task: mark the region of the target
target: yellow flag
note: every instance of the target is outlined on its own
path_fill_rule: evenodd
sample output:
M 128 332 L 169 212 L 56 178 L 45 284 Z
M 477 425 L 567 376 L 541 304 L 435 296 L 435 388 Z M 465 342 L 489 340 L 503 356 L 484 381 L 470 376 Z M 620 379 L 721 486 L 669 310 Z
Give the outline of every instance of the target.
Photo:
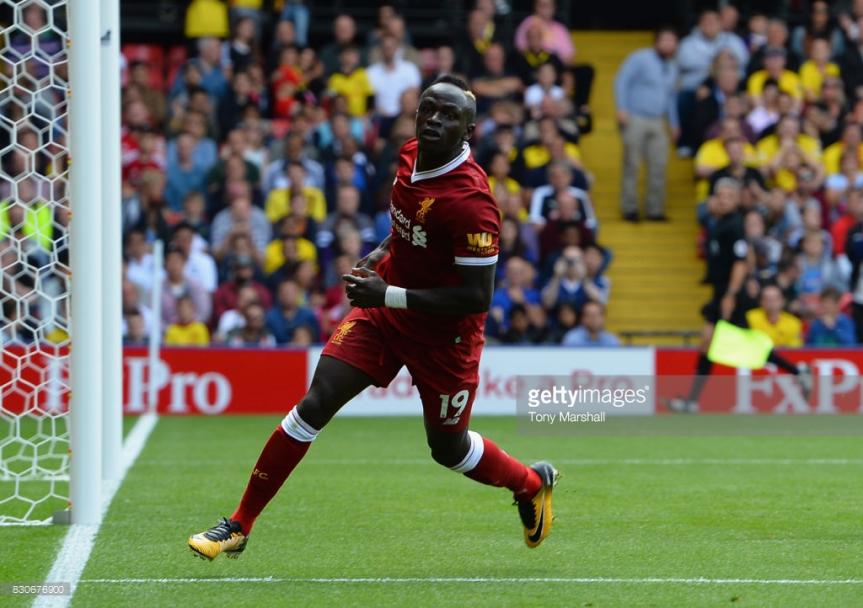
M 707 356 L 710 361 L 737 368 L 759 369 L 764 366 L 773 347 L 772 341 L 768 335 L 758 330 L 741 328 L 721 319 L 716 325 L 710 347 Z

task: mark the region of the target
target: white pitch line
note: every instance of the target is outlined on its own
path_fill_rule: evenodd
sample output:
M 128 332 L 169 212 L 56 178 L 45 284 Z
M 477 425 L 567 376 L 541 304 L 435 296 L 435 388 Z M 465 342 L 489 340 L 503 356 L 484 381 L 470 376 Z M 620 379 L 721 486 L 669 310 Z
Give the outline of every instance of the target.
M 71 524 L 58 554 L 46 578 L 46 582 L 66 582 L 71 584 L 71 594 L 63 596 L 53 596 L 45 595 L 37 596 L 33 603 L 33 608 L 66 608 L 70 603 L 76 587 L 80 582 L 80 578 L 91 553 L 100 525 Z M 124 440 L 118 480 L 103 481 L 102 492 L 102 519 L 104 519 L 112 500 L 123 480 L 142 450 L 149 436 L 155 427 L 158 420 L 157 414 L 142 414 Z
M 828 458 L 796 459 L 792 458 L 760 459 L 705 459 L 669 458 L 667 459 L 553 459 L 554 464 L 588 466 L 711 466 L 715 465 L 732 466 L 863 466 L 863 459 L 849 459 L 845 458 L 833 459 Z M 304 462 L 304 466 L 325 465 L 396 466 L 439 466 L 431 458 L 415 459 L 317 459 L 311 458 Z M 146 466 L 204 466 L 235 465 L 236 461 L 216 459 L 152 459 L 147 461 Z
M 88 579 L 80 580 L 79 584 L 101 585 L 106 584 L 201 584 L 224 583 L 295 583 L 340 584 L 402 584 L 407 583 L 506 584 L 537 583 L 600 584 L 669 584 L 692 585 L 797 585 L 803 586 L 863 585 L 863 579 L 762 579 L 740 578 L 708 578 L 704 577 L 686 578 L 673 577 L 669 578 L 656 577 L 634 578 L 608 577 L 384 577 L 380 578 L 366 577 L 312 577 L 308 578 L 294 577 L 269 577 L 185 578 L 158 578 Z
M 726 459 L 715 458 L 701 459 L 678 458 L 656 459 L 552 459 L 555 465 L 600 466 L 757 466 L 863 466 L 863 459 L 797 459 L 787 458 L 767 459 L 763 458 L 743 459 L 736 458 Z M 399 466 L 422 465 L 438 465 L 429 457 L 428 459 L 394 459 L 390 460 L 380 459 L 310 459 L 308 464 L 327 465 L 390 465 Z

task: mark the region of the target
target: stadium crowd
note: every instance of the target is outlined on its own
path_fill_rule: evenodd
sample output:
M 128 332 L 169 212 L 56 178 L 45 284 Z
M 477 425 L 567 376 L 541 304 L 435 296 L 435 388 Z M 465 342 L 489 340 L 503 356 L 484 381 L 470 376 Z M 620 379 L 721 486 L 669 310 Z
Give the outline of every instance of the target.
M 678 59 L 681 86 L 677 99 L 681 131 L 677 151 L 683 156 L 694 154 L 698 217 L 703 229 L 702 252 L 707 259 L 729 224 L 722 219 L 734 213 L 744 236 L 740 246 L 747 262 L 747 277 L 736 297 L 737 309 L 744 311 L 748 324 L 769 334 L 777 346 L 849 346 L 863 341 L 863 285 L 859 273 L 863 255 L 863 141 L 863 2 L 853 1 L 849 12 L 833 12 L 826 1 L 811 1 L 806 21 L 792 26 L 781 19 L 753 12 L 744 22 L 733 5 L 702 12 L 693 30 L 679 42 Z
M 381 5 L 377 27 L 361 33 L 350 14 L 335 18 L 330 42 L 308 47 L 308 6 L 290 2 L 275 16 L 271 37 L 256 2 L 236 2 L 229 15 L 224 3 L 192 3 L 186 20 L 193 56 L 161 73 L 145 47 L 126 46 L 126 83 L 123 90 L 123 211 L 125 240 L 124 333 L 128 344 L 145 343 L 154 315 L 148 304 L 154 281 L 160 281 L 166 345 L 302 346 L 325 341 L 349 309 L 341 277 L 390 232 L 389 201 L 400 146 L 412 136 L 419 92 L 439 74 L 455 73 L 468 78 L 477 97 L 478 117 L 472 152 L 486 170 L 502 216 L 497 286 L 487 326 L 488 340 L 510 343 L 615 343 L 602 324 L 610 286 L 604 273 L 611 255 L 596 242 L 597 224 L 589 195 L 590 181 L 577 142 L 590 127 L 588 96 L 592 71 L 573 62 L 575 51 L 569 30 L 556 20 L 553 0 L 537 0 L 534 13 L 507 35 L 496 21 L 494 2 L 478 1 L 454 45 L 420 50 L 413 46 L 409 27 L 390 3 Z M 168 244 L 163 268 L 155 268 L 151 248 L 157 238 Z

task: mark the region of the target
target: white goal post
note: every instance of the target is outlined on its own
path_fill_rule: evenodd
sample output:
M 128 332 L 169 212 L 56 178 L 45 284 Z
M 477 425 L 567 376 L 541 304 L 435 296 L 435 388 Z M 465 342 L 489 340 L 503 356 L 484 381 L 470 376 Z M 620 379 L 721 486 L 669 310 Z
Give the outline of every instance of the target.
M 0 524 L 34 525 L 64 520 L 82 524 L 99 524 L 102 516 L 102 481 L 118 479 L 122 436 L 120 92 L 119 0 L 0 0 L 0 205 L 0 302 Z M 58 512 L 71 516 L 51 517 Z

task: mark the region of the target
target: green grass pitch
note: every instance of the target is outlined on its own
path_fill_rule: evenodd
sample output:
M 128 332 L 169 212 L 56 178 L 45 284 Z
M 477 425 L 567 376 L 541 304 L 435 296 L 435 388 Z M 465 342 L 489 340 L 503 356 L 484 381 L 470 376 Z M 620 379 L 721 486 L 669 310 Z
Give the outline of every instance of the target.
M 615 419 L 576 428 L 568 436 L 534 437 L 519 434 L 512 418 L 476 418 L 472 426 L 522 460 L 550 459 L 564 474 L 555 494 L 555 524 L 550 538 L 536 551 L 525 548 L 516 511 L 506 490 L 484 487 L 434 464 L 429 458 L 419 418 L 338 418 L 325 430 L 254 529 L 245 554 L 237 561 L 220 558 L 211 563 L 193 558 L 184 545 L 186 537 L 232 512 L 259 450 L 276 423 L 276 417 L 162 418 L 113 502 L 72 603 L 73 607 L 164 606 L 427 606 L 708 607 L 863 607 L 863 417 L 665 417 Z M 0 582 L 36 582 L 45 579 L 65 528 L 42 528 L 0 528 Z M 0 606 L 27 606 L 31 600 L 2 595 Z M 718 583 L 716 578 L 754 581 Z

